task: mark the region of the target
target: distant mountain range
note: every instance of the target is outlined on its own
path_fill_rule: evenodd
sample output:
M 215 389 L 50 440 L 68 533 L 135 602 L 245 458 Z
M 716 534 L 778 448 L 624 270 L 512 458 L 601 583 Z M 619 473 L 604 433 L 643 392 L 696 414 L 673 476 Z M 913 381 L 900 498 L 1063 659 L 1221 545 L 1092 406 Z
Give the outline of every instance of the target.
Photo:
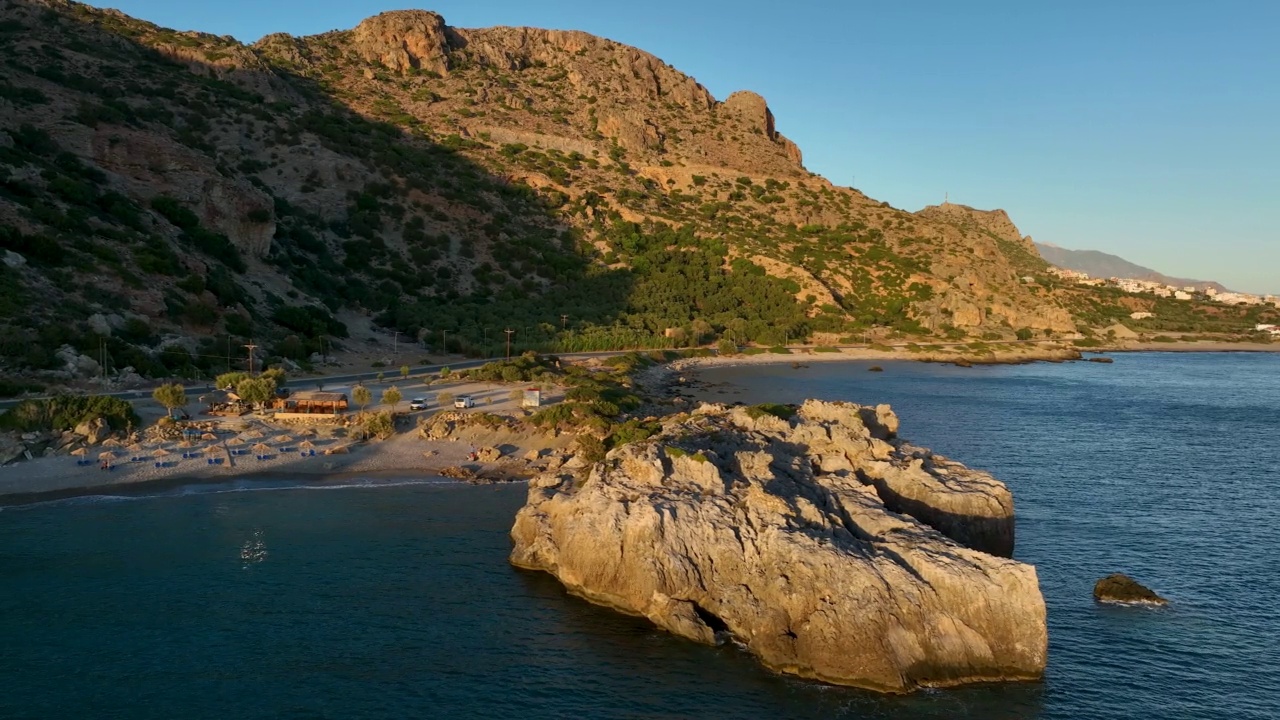
M 1093 250 L 1072 250 L 1045 243 L 1035 242 L 1035 248 L 1047 262 L 1062 268 L 1087 273 L 1092 277 L 1103 278 L 1128 278 L 1160 282 L 1177 287 L 1194 286 L 1201 291 L 1211 287 L 1221 292 L 1228 290 L 1218 282 L 1171 277 L 1149 268 L 1135 264 L 1115 255 Z

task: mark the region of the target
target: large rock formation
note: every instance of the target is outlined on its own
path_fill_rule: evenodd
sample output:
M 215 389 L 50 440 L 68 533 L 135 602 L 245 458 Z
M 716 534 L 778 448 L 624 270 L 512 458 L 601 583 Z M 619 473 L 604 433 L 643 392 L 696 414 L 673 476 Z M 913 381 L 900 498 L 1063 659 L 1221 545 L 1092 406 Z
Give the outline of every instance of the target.
M 1013 507 L 1008 490 L 993 478 L 897 440 L 897 420 L 888 408 L 808 401 L 789 420 L 785 409 L 702 407 L 691 416 L 674 416 L 656 438 L 618 448 L 578 477 L 550 473 L 535 479 L 512 530 L 512 564 L 553 573 L 572 591 L 594 602 L 646 617 L 671 633 L 705 643 L 734 638 L 771 669 L 825 681 L 891 692 L 980 681 L 1035 679 L 1044 671 L 1047 649 L 1045 609 L 1034 568 L 975 548 L 1004 553 L 1012 550 Z
M 1129 604 L 1166 605 L 1167 600 L 1127 575 L 1115 573 L 1099 580 L 1095 585 L 1093 593 L 1096 601 L 1104 603 Z

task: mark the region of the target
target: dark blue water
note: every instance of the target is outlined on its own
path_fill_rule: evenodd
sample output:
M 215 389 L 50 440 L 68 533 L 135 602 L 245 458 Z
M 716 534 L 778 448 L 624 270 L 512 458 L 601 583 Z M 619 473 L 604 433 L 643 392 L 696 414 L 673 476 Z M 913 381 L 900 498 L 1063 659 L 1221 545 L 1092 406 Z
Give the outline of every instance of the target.
M 818 396 L 895 404 L 908 438 L 996 474 L 1012 487 L 1019 506 L 1018 558 L 1037 565 L 1049 608 L 1051 663 L 1044 683 L 980 687 L 888 697 L 774 676 L 735 649 L 700 647 L 566 595 L 550 577 L 509 568 L 507 529 L 525 490 L 446 485 L 200 492 L 151 498 L 82 500 L 0 510 L 0 718 L 247 718 L 522 717 L 801 718 L 1265 718 L 1280 709 L 1280 488 L 1280 357 L 1253 355 L 1118 355 L 1114 365 L 1076 364 L 964 369 L 916 364 L 889 364 L 881 375 L 856 364 L 721 369 L 705 379 L 770 389 L 768 400 Z M 1128 571 L 1174 601 L 1164 610 L 1097 607 L 1089 597 L 1093 581 L 1112 570 Z

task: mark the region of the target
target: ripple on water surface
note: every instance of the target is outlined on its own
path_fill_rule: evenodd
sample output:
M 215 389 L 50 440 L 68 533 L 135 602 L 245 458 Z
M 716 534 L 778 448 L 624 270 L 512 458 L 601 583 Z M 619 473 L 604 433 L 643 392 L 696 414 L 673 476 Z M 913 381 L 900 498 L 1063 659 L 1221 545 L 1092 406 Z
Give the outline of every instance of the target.
M 69 501 L 0 511 L 0 717 L 266 718 L 451 716 L 729 718 L 1128 718 L 1273 717 L 1280 704 L 1277 553 L 1278 359 L 1273 356 L 1118 356 L 1114 365 L 1078 364 L 965 369 L 897 363 L 876 374 L 855 364 L 723 369 L 705 376 L 743 391 L 769 387 L 769 401 L 819 397 L 893 403 L 911 440 L 996 474 L 1013 488 L 1019 512 L 1017 557 L 1037 566 L 1050 614 L 1050 664 L 1046 682 L 923 692 L 887 698 L 773 675 L 733 648 L 700 647 L 566 595 L 553 578 L 508 567 L 508 529 L 525 489 L 445 485 L 353 486 L 318 492 L 251 492 L 259 487 L 198 488 L 155 497 Z M 1100 607 L 1089 596 L 1094 580 L 1117 569 L 1127 572 L 1173 600 L 1167 609 Z

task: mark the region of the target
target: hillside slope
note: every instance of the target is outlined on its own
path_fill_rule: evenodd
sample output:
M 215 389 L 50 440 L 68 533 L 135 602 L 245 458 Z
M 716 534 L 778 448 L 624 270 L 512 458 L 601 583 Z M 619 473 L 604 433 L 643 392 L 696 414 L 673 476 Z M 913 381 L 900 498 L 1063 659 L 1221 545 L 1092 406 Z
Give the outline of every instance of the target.
M 340 317 L 366 316 L 425 345 L 444 337 L 453 351 L 492 352 L 506 327 L 516 330 L 516 346 L 563 350 L 708 342 L 718 337 L 772 344 L 788 339 L 850 335 L 1012 336 L 1014 329 L 1072 332 L 1073 319 L 1055 298 L 1018 280 L 1039 262 L 1016 231 L 977 224 L 964 212 L 903 212 L 805 171 L 799 149 L 781 134 L 763 97 L 743 91 L 717 101 L 695 80 L 642 51 L 584 33 L 517 28 L 459 29 L 426 10 L 383 13 L 350 30 L 300 38 L 276 33 L 248 47 L 226 37 L 173 30 L 66 0 L 0 0 L 0 229 L 1 366 L 4 373 L 56 380 L 98 373 L 97 358 L 150 375 L 206 375 L 227 363 L 224 347 L 258 337 L 273 358 L 306 362 L 316 350 L 347 335 Z
M 1072 250 L 1049 244 L 1035 243 L 1035 249 L 1046 261 L 1058 267 L 1086 273 L 1095 278 L 1128 278 L 1158 282 L 1177 287 L 1194 286 L 1199 290 L 1213 288 L 1221 292 L 1226 290 L 1225 286 L 1213 281 L 1196 280 L 1167 276 L 1157 271 L 1128 261 L 1118 256 L 1094 250 Z

